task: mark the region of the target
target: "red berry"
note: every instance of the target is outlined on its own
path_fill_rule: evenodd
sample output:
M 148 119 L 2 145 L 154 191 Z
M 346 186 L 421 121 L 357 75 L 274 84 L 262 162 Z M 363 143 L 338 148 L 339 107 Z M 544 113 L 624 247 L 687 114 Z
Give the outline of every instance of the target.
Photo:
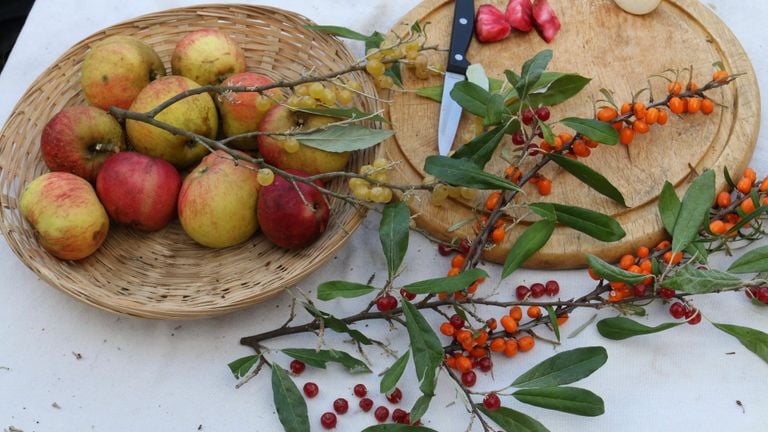
M 398 304 L 397 298 L 389 294 L 379 297 L 376 301 L 377 309 L 382 312 L 387 312 L 392 310 L 396 308 Z
M 335 414 L 331 412 L 325 412 L 321 417 L 321 425 L 326 429 L 332 429 L 336 426 L 337 422 L 337 418 Z
M 661 298 L 669 300 L 675 296 L 675 292 L 673 289 L 665 288 L 660 288 L 658 293 Z
M 395 404 L 399 402 L 402 398 L 402 394 L 401 390 L 397 387 L 395 387 L 395 389 L 390 392 L 390 393 L 386 395 L 387 400 L 392 403 Z
M 547 281 L 545 285 L 546 293 L 549 296 L 555 296 L 559 294 L 560 289 L 559 284 L 558 282 L 554 280 L 549 280 L 551 281 Z
M 493 364 L 492 360 L 488 357 L 484 357 L 480 359 L 479 358 L 478 364 L 479 368 L 482 372 L 486 372 L 486 373 L 492 370 L 493 366 Z
M 408 413 L 400 408 L 397 408 L 392 411 L 392 417 L 391 415 L 392 420 L 396 423 L 403 423 L 403 421 Z
M 759 301 L 763 303 L 768 304 L 768 287 L 762 287 L 757 291 L 757 295 L 755 296 Z
M 526 125 L 530 125 L 533 123 L 535 115 L 533 111 L 531 109 L 527 108 L 521 112 L 521 121 Z
M 462 239 L 459 245 L 459 251 L 466 256 L 470 251 L 471 245 L 470 241 L 466 238 L 465 238 L 463 239 Z
M 686 313 L 686 309 L 684 305 L 680 302 L 675 302 L 670 306 L 669 311 L 670 315 L 674 318 L 676 319 L 680 319 L 684 317 Z
M 759 289 L 759 287 L 747 287 L 744 292 L 746 296 L 750 299 L 758 298 L 757 297 L 757 293 Z
M 550 117 L 550 110 L 546 107 L 540 107 L 536 109 L 535 114 L 537 118 L 541 121 L 547 121 Z
M 634 295 L 637 297 L 645 297 L 647 294 L 647 286 L 645 285 L 636 285 L 633 287 Z
M 471 387 L 475 385 L 477 378 L 475 372 L 470 370 L 462 374 L 461 379 L 462 383 L 467 387 Z
M 367 387 L 363 384 L 358 384 L 354 386 L 353 391 L 356 396 L 360 398 L 366 397 L 367 393 Z
M 455 314 L 450 317 L 450 323 L 454 328 L 459 329 L 463 328 L 463 327 L 465 323 L 463 319 L 457 314 Z
M 386 421 L 389 416 L 389 409 L 383 406 L 378 406 L 374 412 L 374 416 L 378 422 L 382 423 Z
M 306 366 L 304 363 L 298 360 L 292 360 L 290 364 L 290 370 L 294 373 L 292 374 L 298 375 L 302 373 L 305 370 Z
M 341 415 L 345 414 L 348 411 L 349 405 L 347 400 L 343 398 L 337 398 L 333 403 L 333 408 L 335 412 Z
M 501 406 L 501 402 L 499 396 L 495 392 L 491 392 L 486 395 L 483 400 L 483 404 L 486 409 L 492 411 L 498 410 Z
M 373 406 L 373 401 L 369 398 L 365 397 L 367 398 L 362 398 L 359 403 L 359 407 L 360 407 L 362 411 L 367 412 L 371 410 Z
M 538 298 L 542 297 L 545 293 L 546 289 L 544 285 L 540 283 L 535 283 L 530 286 L 531 292 L 531 296 L 534 298 Z
M 513 144 L 518 145 L 522 145 L 525 143 L 526 139 L 524 134 L 522 130 L 518 130 L 513 134 L 512 139 Z
M 438 245 L 438 251 L 440 255 L 444 256 L 448 256 L 453 252 L 454 248 L 450 245 L 442 244 L 442 243 Z
M 318 385 L 313 382 L 308 382 L 303 386 L 303 390 L 305 394 L 308 398 L 314 398 L 319 393 L 319 389 Z
M 406 290 L 401 288 L 400 291 L 401 296 L 409 301 L 411 301 L 415 299 L 417 295 Z
M 686 308 L 684 315 L 687 322 L 691 325 L 695 325 L 700 323 L 702 318 L 701 313 L 695 308 L 689 307 L 691 308 Z
M 518 300 L 522 301 L 529 295 L 530 291 L 530 290 L 527 286 L 523 285 L 520 285 L 515 289 L 516 297 Z

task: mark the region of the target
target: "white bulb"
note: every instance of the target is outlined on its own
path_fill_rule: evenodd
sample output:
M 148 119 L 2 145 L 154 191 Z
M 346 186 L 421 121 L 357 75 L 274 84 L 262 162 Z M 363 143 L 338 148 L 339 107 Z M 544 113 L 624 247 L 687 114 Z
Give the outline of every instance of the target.
M 617 5 L 625 11 L 632 14 L 638 15 L 642 15 L 647 14 L 655 10 L 660 4 L 661 0 L 614 0 Z

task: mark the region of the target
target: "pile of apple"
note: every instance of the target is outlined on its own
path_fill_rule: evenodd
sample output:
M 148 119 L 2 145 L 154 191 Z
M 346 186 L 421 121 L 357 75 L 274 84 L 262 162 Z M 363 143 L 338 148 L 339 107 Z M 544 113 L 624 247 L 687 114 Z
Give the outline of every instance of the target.
M 113 106 L 144 114 L 180 92 L 206 85 L 257 86 L 273 83 L 268 77 L 248 71 L 244 51 L 218 29 L 201 29 L 185 35 L 176 45 L 171 62 L 172 75 L 166 75 L 165 65 L 152 47 L 134 37 L 114 36 L 92 45 L 82 64 L 81 84 L 88 106 L 67 107 L 48 121 L 41 136 L 41 154 L 51 172 L 34 179 L 22 194 L 20 205 L 23 216 L 31 223 L 42 246 L 57 258 L 68 260 L 84 259 L 98 249 L 107 236 L 110 220 L 148 233 L 162 229 L 177 217 L 183 229 L 196 243 L 213 248 L 229 247 L 248 240 L 259 229 L 278 246 L 294 249 L 310 245 L 325 231 L 330 214 L 327 198 L 311 185 L 287 180 L 266 169 L 232 157 L 222 150 L 212 152 L 199 142 L 169 132 L 142 121 L 128 120 L 123 125 L 106 110 Z M 283 132 L 309 129 L 328 124 L 336 119 L 293 110 L 280 103 L 286 95 L 278 87 L 264 92 L 201 93 L 177 101 L 156 115 L 154 119 L 214 140 L 255 131 Z M 301 177 L 344 169 L 351 154 L 334 153 L 302 145 L 292 136 L 259 135 L 234 140 L 228 144 L 250 156 L 257 153 L 269 164 Z M 328 101 L 331 89 L 321 86 L 312 90 Z M 351 100 L 350 94 L 344 93 L 340 99 Z M 305 97 L 294 95 L 293 101 Z

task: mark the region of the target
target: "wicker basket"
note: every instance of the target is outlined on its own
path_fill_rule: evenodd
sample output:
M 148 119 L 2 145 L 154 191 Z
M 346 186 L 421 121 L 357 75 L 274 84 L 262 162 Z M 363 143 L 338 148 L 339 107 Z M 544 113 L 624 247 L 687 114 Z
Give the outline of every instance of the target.
M 207 249 L 194 243 L 175 222 L 159 232 L 148 234 L 113 224 L 106 242 L 93 256 L 78 262 L 59 261 L 41 248 L 30 225 L 24 221 L 19 211 L 17 199 L 30 181 L 47 171 L 40 154 L 39 140 L 43 126 L 57 112 L 67 106 L 85 103 L 79 86 L 80 64 L 91 43 L 112 35 L 133 35 L 153 46 L 168 67 L 175 43 L 188 32 L 205 27 L 217 27 L 229 34 L 245 51 L 249 70 L 277 78 L 297 78 L 311 70 L 321 73 L 331 72 L 353 63 L 353 57 L 337 39 L 304 28 L 310 21 L 294 13 L 274 8 L 240 5 L 205 5 L 170 10 L 140 17 L 105 29 L 85 39 L 70 49 L 37 78 L 18 103 L 0 135 L 0 227 L 13 252 L 45 281 L 80 300 L 106 310 L 140 317 L 160 319 L 192 319 L 224 314 L 260 302 L 294 284 L 327 261 L 343 245 L 365 216 L 362 212 L 335 199 L 328 230 L 314 246 L 298 251 L 288 251 L 275 247 L 260 234 L 240 245 L 220 250 Z M 354 169 L 375 159 L 374 149 L 354 154 L 348 168 Z M 377 111 L 376 101 L 361 97 L 356 103 L 363 111 Z M 376 90 L 363 73 L 355 76 L 369 95 Z M 337 191 L 347 187 L 339 182 L 329 186 Z

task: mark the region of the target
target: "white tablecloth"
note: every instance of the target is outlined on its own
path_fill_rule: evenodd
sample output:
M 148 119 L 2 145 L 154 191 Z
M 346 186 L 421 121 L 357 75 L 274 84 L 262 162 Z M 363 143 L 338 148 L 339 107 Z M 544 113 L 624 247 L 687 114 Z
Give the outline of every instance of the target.
M 238 390 L 226 364 L 252 351 L 237 344 L 240 337 L 273 328 L 283 321 L 291 299 L 287 293 L 263 304 L 224 317 L 188 322 L 151 321 L 114 315 L 82 304 L 40 281 L 1 243 L 0 253 L 0 429 L 13 427 L 26 431 L 254 431 L 280 430 L 271 397 L 269 374 L 263 374 Z M 538 418 L 554 431 L 759 431 L 768 430 L 768 366 L 734 339 L 718 331 L 705 321 L 697 327 L 683 326 L 661 335 L 613 343 L 598 336 L 594 324 L 556 350 L 603 344 L 610 352 L 607 365 L 580 384 L 605 398 L 606 414 L 598 418 L 584 418 L 520 405 L 512 400 L 505 403 Z M 181 0 L 86 1 L 74 0 L 37 0 L 0 80 L 0 120 L 4 121 L 31 81 L 70 46 L 101 28 L 146 13 L 193 3 Z M 363 32 L 388 29 L 419 0 L 333 1 L 274 0 L 261 2 L 299 12 L 318 22 L 349 26 Z M 353 280 L 365 281 L 373 269 L 385 269 L 383 258 L 376 247 L 378 220 L 372 215 L 334 259 L 294 289 L 308 291 L 324 281 L 344 275 Z M 768 79 L 764 37 L 768 3 L 756 0 L 744 1 L 710 0 L 706 3 L 733 29 L 751 57 L 762 88 Z M 340 417 L 338 430 L 355 431 L 374 423 L 372 415 L 360 413 L 350 389 L 359 381 L 376 390 L 378 383 L 377 375 L 349 377 L 332 365 L 328 371 L 309 370 L 296 381 L 315 380 L 321 387 L 320 396 L 308 402 L 313 430 L 320 430 L 319 417 L 337 396 L 345 396 L 353 403 L 349 414 Z M 741 293 L 702 298 L 695 303 L 713 320 L 768 329 L 768 311 L 749 306 Z M 448 405 L 460 396 L 444 378 L 438 387 L 439 395 L 425 419 L 425 424 L 439 431 L 465 431 L 468 417 L 460 404 Z M 407 281 L 441 275 L 447 264 L 429 243 L 414 234 L 408 258 Z M 496 386 L 482 377 L 476 389 L 497 388 L 556 351 L 543 343 L 533 352 L 509 362 L 500 361 L 495 370 Z M 558 278 L 566 296 L 583 292 L 592 284 L 583 272 L 524 272 L 514 275 L 504 286 Z M 402 350 L 407 339 L 375 322 L 367 330 Z M 753 164 L 761 175 L 768 173 L 768 138 L 762 133 Z M 301 336 L 269 344 L 273 347 L 314 346 L 313 337 Z M 563 331 L 565 335 L 593 316 L 593 311 L 575 313 Z M 382 372 L 392 360 L 377 353 L 371 356 L 374 371 Z M 415 385 L 408 385 L 402 406 L 408 409 L 418 396 Z M 354 311 L 361 305 L 349 301 L 334 308 L 338 315 Z M 649 308 L 655 322 L 667 319 L 663 306 Z M 415 381 L 410 368 L 404 380 Z M 289 359 L 277 357 L 285 366 Z M 329 336 L 336 343 L 344 338 Z M 378 405 L 384 398 L 374 395 Z

